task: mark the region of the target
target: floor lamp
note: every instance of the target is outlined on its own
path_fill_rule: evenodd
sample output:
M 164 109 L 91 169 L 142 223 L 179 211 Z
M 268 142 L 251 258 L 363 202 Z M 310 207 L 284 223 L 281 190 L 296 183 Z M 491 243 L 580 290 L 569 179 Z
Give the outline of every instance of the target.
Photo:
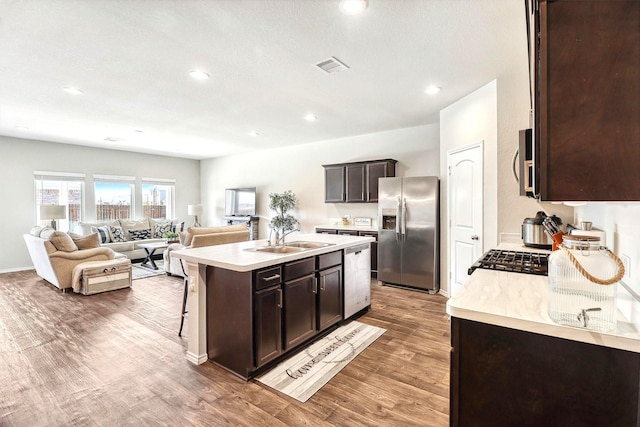
M 57 226 L 56 219 L 63 219 L 67 218 L 67 205 L 40 205 L 40 219 L 51 219 L 51 227 L 55 230 L 57 230 Z
M 194 222 L 192 226 L 193 227 L 200 227 L 199 218 L 202 215 L 203 211 L 203 207 L 200 203 L 195 205 L 188 205 L 188 215 L 192 215 L 195 216 Z

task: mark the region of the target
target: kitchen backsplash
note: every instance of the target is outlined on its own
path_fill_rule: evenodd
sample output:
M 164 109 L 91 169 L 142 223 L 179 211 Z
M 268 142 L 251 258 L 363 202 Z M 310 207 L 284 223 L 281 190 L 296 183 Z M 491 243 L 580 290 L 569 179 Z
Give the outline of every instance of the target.
M 640 294 L 640 202 L 622 203 L 598 202 L 589 202 L 588 204 L 575 208 L 575 220 L 577 225 L 582 221 L 591 221 L 594 227 L 606 231 L 606 246 L 617 254 L 625 263 L 628 259 L 628 270 L 623 280 L 636 294 Z

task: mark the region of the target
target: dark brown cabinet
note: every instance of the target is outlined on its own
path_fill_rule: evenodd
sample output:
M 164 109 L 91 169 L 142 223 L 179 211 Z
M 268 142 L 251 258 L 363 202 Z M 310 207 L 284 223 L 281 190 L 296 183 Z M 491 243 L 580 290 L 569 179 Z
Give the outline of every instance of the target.
M 452 317 L 451 322 L 450 422 L 451 426 L 591 426 L 637 426 L 640 421 L 640 355 L 633 352 L 554 337 Z
M 285 279 L 284 288 L 284 331 L 285 349 L 289 349 L 294 347 L 314 336 L 316 332 L 316 306 L 317 284 L 315 276 L 315 257 L 284 264 L 284 270 Z
M 322 165 L 325 169 L 325 203 L 338 203 L 342 202 L 353 203 L 370 203 L 378 201 L 378 179 L 382 177 L 391 177 L 395 176 L 395 165 L 398 161 L 390 159 L 329 165 Z
M 340 250 L 247 272 L 239 272 L 211 266 L 206 267 L 207 353 L 210 360 L 247 379 L 276 363 L 288 353 L 311 341 L 328 328 L 342 321 L 343 282 L 342 271 L 342 251 Z
M 371 257 L 371 268 L 372 274 L 377 274 L 377 265 L 378 243 L 378 232 L 360 231 L 358 233 L 359 236 L 363 236 L 372 237 L 376 240 L 370 244 Z
M 317 272 L 318 276 L 318 332 L 322 331 L 342 320 L 342 265 L 337 266 Z
M 562 201 L 640 201 L 640 88 L 640 2 L 636 0 L 603 1 L 593 0 L 540 0 L 539 11 L 535 16 L 535 33 L 540 36 L 535 42 L 535 81 L 536 85 L 535 126 L 535 137 L 539 158 L 536 168 L 538 188 L 541 200 Z
M 345 202 L 346 198 L 345 185 L 345 168 L 341 165 L 335 165 L 331 166 L 324 166 L 325 170 L 325 203 L 336 203 Z

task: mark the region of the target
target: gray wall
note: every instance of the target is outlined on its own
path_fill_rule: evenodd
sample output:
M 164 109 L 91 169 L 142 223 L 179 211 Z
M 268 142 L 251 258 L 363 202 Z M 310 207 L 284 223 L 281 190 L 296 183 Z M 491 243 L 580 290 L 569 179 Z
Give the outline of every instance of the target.
M 0 248 L 0 272 L 13 271 L 32 267 L 32 263 L 27 251 L 22 235 L 29 232 L 35 224 L 36 218 L 33 171 L 86 173 L 85 190 L 86 220 L 95 219 L 89 216 L 95 214 L 93 195 L 93 174 L 129 176 L 141 177 L 175 179 L 176 207 L 176 217 L 186 221 L 186 226 L 194 219 L 187 216 L 187 205 L 200 202 L 200 161 L 138 153 L 13 138 L 0 136 L 0 153 L 2 153 L 2 166 L 0 174 L 3 184 L 0 188 L 0 198 L 3 202 L 2 217 L 0 224 L 0 234 L 4 240 Z

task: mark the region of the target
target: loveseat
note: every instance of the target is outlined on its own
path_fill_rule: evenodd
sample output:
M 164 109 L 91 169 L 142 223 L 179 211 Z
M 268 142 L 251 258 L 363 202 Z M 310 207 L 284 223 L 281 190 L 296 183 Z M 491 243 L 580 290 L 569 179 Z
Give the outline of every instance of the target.
M 116 252 L 120 253 L 132 260 L 144 259 L 146 255 L 145 249 L 138 246 L 142 243 L 166 242 L 165 234 L 169 232 L 178 232 L 182 231 L 183 224 L 176 220 L 144 218 L 138 220 L 129 220 L 121 219 L 103 222 L 79 222 L 80 234 L 87 235 L 97 232 L 100 238 L 100 246 L 111 249 Z
M 237 225 L 214 227 L 189 227 L 186 232 L 180 232 L 180 243 L 171 244 L 165 251 L 163 255 L 165 272 L 169 275 L 184 276 L 180 261 L 179 259 L 171 257 L 171 251 L 176 250 L 209 246 L 245 241 L 249 240 L 249 231 L 244 224 Z
M 38 230 L 32 230 L 32 234 L 24 234 L 23 236 L 37 274 L 48 282 L 64 291 L 72 287 L 72 271 L 78 264 L 93 261 L 107 261 L 123 256 L 106 247 L 99 247 L 98 236 L 94 234 L 90 236 L 72 236 L 66 233 L 53 230 L 49 233 Z

